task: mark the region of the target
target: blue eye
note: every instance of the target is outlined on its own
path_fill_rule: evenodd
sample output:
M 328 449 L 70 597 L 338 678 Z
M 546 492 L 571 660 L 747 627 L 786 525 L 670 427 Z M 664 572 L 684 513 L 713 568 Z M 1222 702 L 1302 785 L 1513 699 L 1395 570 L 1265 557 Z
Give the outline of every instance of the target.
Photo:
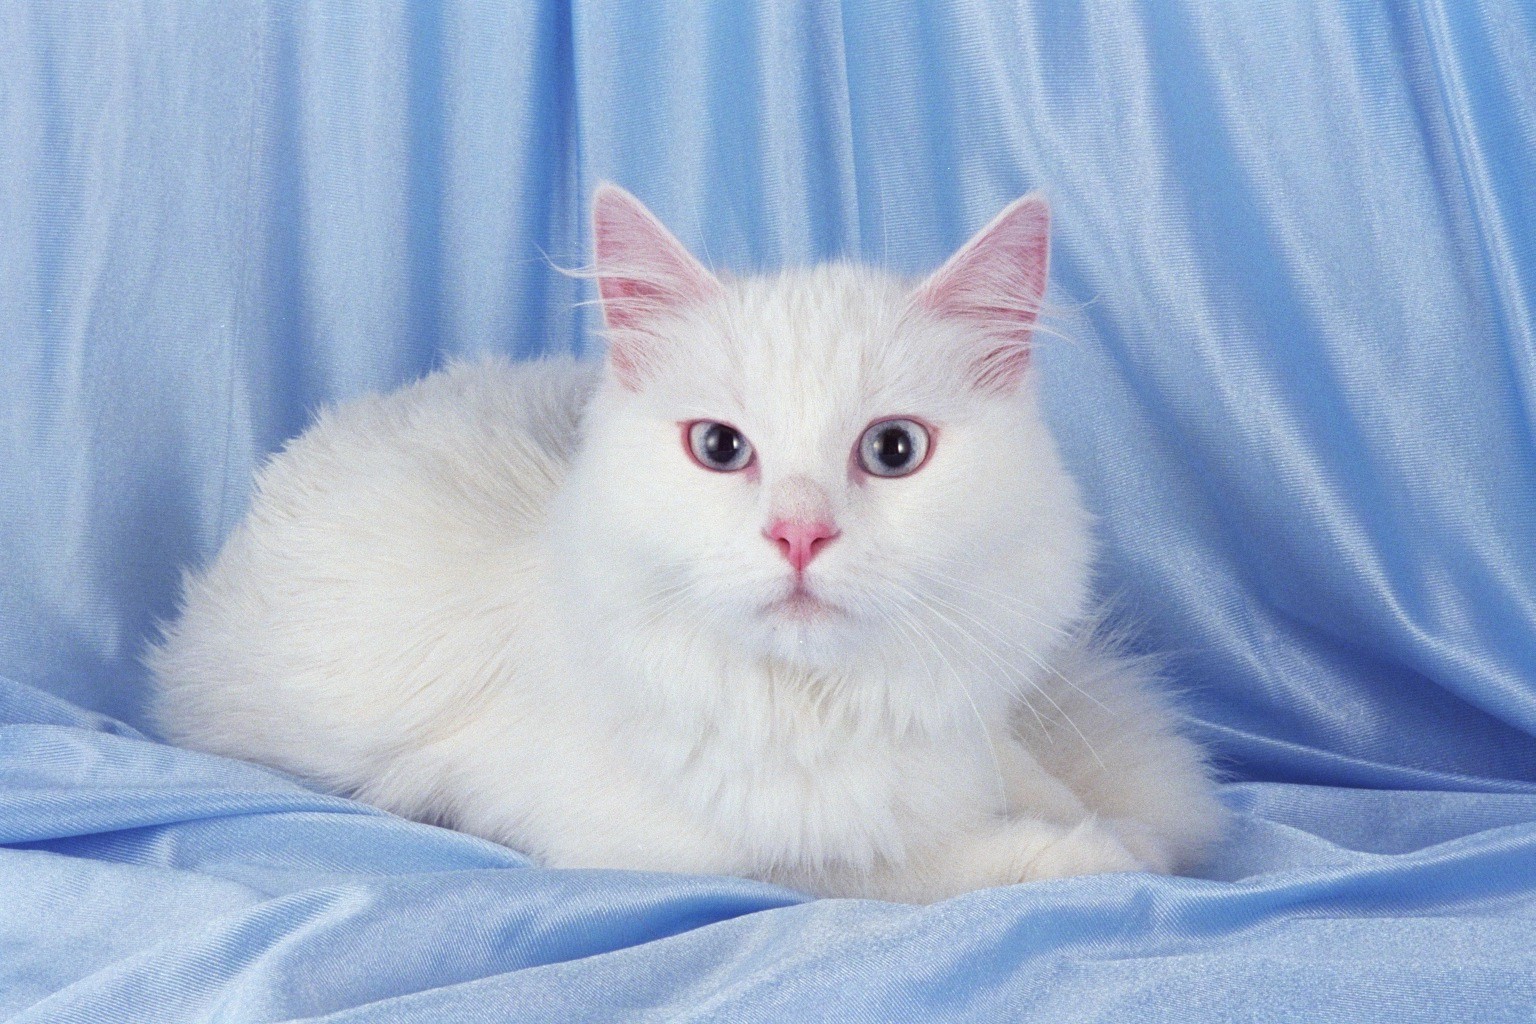
M 874 475 L 888 478 L 904 476 L 914 472 L 924 464 L 930 447 L 930 436 L 927 428 L 913 420 L 900 418 L 880 421 L 869 426 L 860 439 L 858 453 L 860 464 L 868 472 Z
M 730 425 L 713 421 L 697 421 L 688 425 L 686 432 L 687 448 L 695 461 L 705 468 L 720 472 L 733 472 L 746 468 L 753 460 L 753 448 L 743 434 Z

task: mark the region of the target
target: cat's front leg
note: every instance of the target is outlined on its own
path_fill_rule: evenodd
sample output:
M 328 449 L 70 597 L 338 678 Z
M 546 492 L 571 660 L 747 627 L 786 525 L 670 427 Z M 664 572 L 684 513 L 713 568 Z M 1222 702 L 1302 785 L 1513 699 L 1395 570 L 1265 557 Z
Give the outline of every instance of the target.
M 1010 813 L 1015 816 L 1063 825 L 1074 825 L 1087 820 L 1119 842 L 1138 861 L 1139 869 L 1170 874 L 1177 866 L 1165 838 L 1120 804 L 1089 807 L 1072 787 L 1047 771 L 1036 757 L 1019 742 L 999 745 L 999 756 L 1006 769 L 1004 774 Z M 1104 765 L 1097 765 L 1101 772 L 1109 771 Z
M 1080 875 L 1144 870 L 1146 865 L 1133 854 L 1114 830 L 1090 815 L 1072 826 L 1035 818 L 1014 818 L 969 835 L 952 847 L 950 867 L 957 877 L 967 880 L 969 889 Z
M 1225 817 L 1200 749 L 1180 734 L 1176 717 L 1158 696 L 1155 683 L 1142 664 L 1086 644 L 1060 654 L 1058 672 L 1042 682 L 1049 695 L 1049 711 L 1041 716 L 1019 715 L 1016 732 L 1037 768 L 1062 783 L 1151 870 L 1174 873 L 1199 863 L 1222 830 Z
M 1116 831 L 1091 815 L 1069 825 L 1032 817 L 997 819 L 964 831 L 883 876 L 870 880 L 870 894 L 881 898 L 924 903 L 937 901 L 980 889 L 1079 875 L 1137 871 L 1146 867 L 1121 840 Z

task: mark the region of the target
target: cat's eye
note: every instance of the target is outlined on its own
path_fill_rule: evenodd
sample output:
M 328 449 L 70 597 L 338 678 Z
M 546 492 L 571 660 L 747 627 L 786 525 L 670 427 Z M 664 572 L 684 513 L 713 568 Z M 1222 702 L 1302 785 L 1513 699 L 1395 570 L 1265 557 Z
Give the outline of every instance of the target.
M 737 429 L 727 424 L 714 421 L 695 421 L 685 426 L 687 448 L 694 459 L 700 465 L 708 469 L 721 472 L 732 472 L 746 468 L 752 462 L 753 452 L 751 444 Z
M 925 463 L 930 447 L 930 435 L 928 429 L 916 421 L 898 418 L 879 421 L 869 426 L 861 437 L 858 448 L 859 463 L 867 472 L 880 477 L 900 477 L 914 472 Z

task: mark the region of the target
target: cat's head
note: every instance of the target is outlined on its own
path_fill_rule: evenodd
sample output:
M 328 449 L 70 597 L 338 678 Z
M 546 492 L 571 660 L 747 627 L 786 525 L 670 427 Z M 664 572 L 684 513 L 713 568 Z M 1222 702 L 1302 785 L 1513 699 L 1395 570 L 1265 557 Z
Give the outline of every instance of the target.
M 1035 195 L 1014 202 L 928 278 L 914 283 L 874 269 L 836 264 L 757 277 L 725 278 L 709 273 L 632 195 L 605 185 L 594 201 L 595 256 L 609 344 L 607 378 L 587 411 L 585 440 L 573 477 L 591 530 L 585 562 L 615 606 L 631 608 L 639 621 L 693 631 L 713 643 L 818 669 L 879 651 L 896 660 L 947 662 L 961 672 L 986 676 L 991 656 L 1015 665 L 1022 654 L 1042 655 L 1082 609 L 1089 559 L 1088 521 L 1037 410 L 1030 383 L 1032 337 L 1047 278 L 1049 208 Z

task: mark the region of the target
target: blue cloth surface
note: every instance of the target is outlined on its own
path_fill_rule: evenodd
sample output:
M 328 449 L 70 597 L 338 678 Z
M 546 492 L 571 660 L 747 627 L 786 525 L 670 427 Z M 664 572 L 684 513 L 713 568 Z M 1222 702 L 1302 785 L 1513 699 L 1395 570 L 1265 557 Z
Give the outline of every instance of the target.
M 767 3 L 111 4 L 18 0 L 0 13 L 0 1012 L 24 1020 L 884 1019 L 1510 1021 L 1536 1019 L 1536 161 L 1536 6 L 1510 2 L 1288 5 Z M 265 769 L 170 748 L 142 734 L 145 638 L 174 609 L 179 569 L 209 558 L 246 507 L 252 471 L 324 403 L 401 383 L 460 353 L 596 350 L 588 285 L 554 270 L 586 260 L 584 200 L 604 178 L 626 185 L 712 265 L 741 271 L 850 256 L 917 273 L 936 264 L 1013 196 L 1043 186 L 1055 206 L 1052 337 L 1039 346 L 1042 386 L 1058 436 L 1098 516 L 1104 551 L 1099 587 L 1148 649 L 1163 653 L 1197 729 L 1221 759 L 1238 828 L 1200 879 L 1110 876 L 985 891 L 930 908 L 821 900 L 735 879 L 542 870 L 511 851 L 319 794 Z

